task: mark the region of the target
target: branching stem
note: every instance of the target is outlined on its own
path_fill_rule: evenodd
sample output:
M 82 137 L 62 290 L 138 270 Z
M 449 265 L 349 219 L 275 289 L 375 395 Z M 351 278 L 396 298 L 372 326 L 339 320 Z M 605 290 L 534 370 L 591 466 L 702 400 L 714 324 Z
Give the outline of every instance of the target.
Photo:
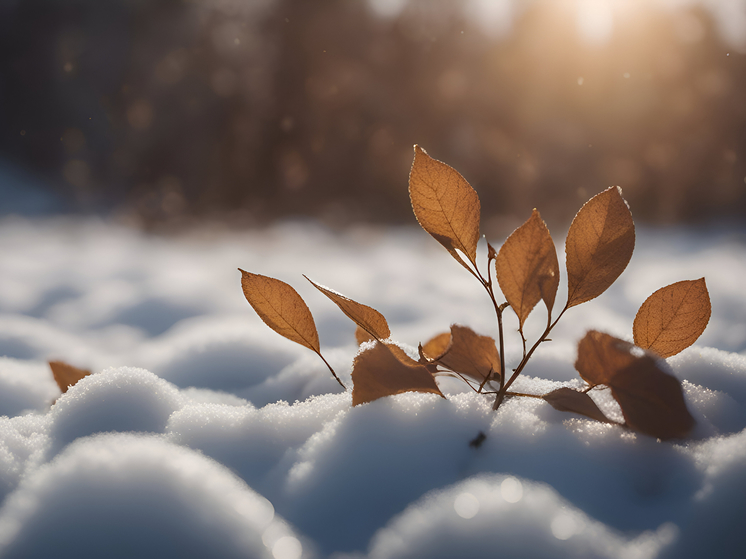
M 508 389 L 521 373 L 534 352 L 542 342 L 544 342 L 553 328 L 563 315 L 568 308 L 567 304 L 555 320 L 551 322 L 551 313 L 549 316 L 546 329 L 537 341 L 523 357 L 520 363 L 508 381 L 503 386 L 501 383 L 501 388 L 497 396 L 493 405 L 493 410 L 497 410 L 503 401 Z
M 500 367 L 500 390 L 498 393 L 503 391 L 503 387 L 505 382 L 505 367 L 503 326 L 502 307 L 497 302 L 494 293 L 492 280 L 490 272 L 492 259 L 488 257 L 487 270 L 487 279 L 484 278 L 475 266 L 476 272 L 475 276 L 485 288 L 492 303 L 496 314 L 498 325 L 498 336 Z
M 519 333 L 521 337 L 522 343 L 522 360 L 526 359 L 527 347 L 527 340 L 525 337 L 521 326 L 519 329 Z

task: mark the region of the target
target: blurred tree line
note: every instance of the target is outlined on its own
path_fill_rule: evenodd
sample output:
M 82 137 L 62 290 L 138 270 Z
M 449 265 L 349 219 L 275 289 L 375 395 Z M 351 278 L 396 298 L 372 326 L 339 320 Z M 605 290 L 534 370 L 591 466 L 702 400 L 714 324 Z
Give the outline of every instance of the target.
M 7 0 L 0 4 L 0 157 L 39 173 L 78 210 L 116 209 L 149 224 L 211 215 L 251 224 L 285 216 L 312 215 L 336 224 L 362 220 L 393 222 L 412 219 L 406 190 L 413 143 L 458 169 L 481 194 L 486 230 L 504 233 L 538 207 L 548 222 L 566 226 L 581 203 L 611 184 L 621 185 L 637 219 L 658 223 L 686 222 L 746 216 L 746 56 L 722 41 L 709 14 L 697 8 L 670 10 L 636 2 L 636 9 L 614 13 L 613 28 L 605 37 L 580 34 L 576 2 L 526 1 L 508 24 L 489 32 L 458 1 L 411 0 L 383 17 L 365 0 Z

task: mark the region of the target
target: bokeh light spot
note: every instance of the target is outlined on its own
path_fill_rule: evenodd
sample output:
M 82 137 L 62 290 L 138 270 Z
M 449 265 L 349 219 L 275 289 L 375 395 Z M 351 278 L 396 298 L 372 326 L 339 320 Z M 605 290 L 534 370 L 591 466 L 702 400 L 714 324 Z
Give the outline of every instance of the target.
M 273 557 L 276 559 L 299 559 L 302 554 L 302 546 L 300 542 L 297 538 L 290 536 L 284 536 L 277 540 L 277 542 L 273 545 L 272 550 Z
M 501 495 L 504 500 L 509 503 L 517 503 L 522 499 L 523 493 L 522 483 L 517 479 L 513 477 L 508 477 L 502 482 L 500 490 L 501 490 Z
M 478 514 L 480 506 L 478 499 L 472 494 L 464 491 L 457 496 L 454 502 L 454 508 L 456 512 L 461 518 L 470 519 Z

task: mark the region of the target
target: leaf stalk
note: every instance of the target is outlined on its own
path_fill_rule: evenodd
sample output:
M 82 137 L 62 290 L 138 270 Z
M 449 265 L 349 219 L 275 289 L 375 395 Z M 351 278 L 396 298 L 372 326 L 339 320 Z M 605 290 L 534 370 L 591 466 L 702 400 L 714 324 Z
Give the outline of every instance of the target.
M 346 386 L 344 384 L 339 378 L 331 366 L 323 356 L 320 352 L 316 352 L 317 354 L 322 360 L 330 371 L 333 376 L 343 389 L 347 390 Z

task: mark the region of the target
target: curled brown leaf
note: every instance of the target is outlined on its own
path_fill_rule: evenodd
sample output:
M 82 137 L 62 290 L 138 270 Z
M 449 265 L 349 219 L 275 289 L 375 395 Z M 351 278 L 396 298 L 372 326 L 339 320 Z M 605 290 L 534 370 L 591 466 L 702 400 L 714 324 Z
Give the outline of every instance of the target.
M 479 335 L 469 328 L 454 323 L 451 327 L 450 339 L 449 343 L 441 354 L 434 358 L 437 363 L 450 370 L 475 380 L 481 384 L 487 379 L 499 378 L 500 364 L 499 355 L 493 338 L 486 336 Z
M 422 346 L 424 354 L 429 358 L 434 360 L 444 354 L 451 341 L 451 332 L 445 332 L 435 336 L 432 338 Z
M 361 328 L 371 335 L 375 339 L 382 340 L 390 337 L 390 330 L 386 320 L 382 314 L 370 307 L 355 301 L 337 292 L 316 283 L 304 276 L 311 284 L 335 303 L 340 309 L 347 316 Z
M 711 304 L 704 278 L 690 281 L 681 281 L 662 288 L 653 293 L 641 306 L 635 318 L 633 326 L 633 334 L 635 342 L 638 346 L 652 351 L 665 358 L 676 354 L 693 344 L 705 330 L 711 316 Z
M 554 303 L 559 282 L 559 267 L 555 247 L 548 229 L 535 208 L 530 218 L 510 235 L 500 249 L 495 260 L 496 276 L 501 289 L 511 307 L 518 317 L 521 331 L 526 319 L 540 299 L 544 301 L 550 314 Z
M 592 330 L 579 344 L 576 366 L 582 377 L 592 384 L 606 384 L 619 404 L 627 424 L 630 428 L 657 438 L 665 439 L 686 437 L 696 423 L 687 408 L 679 381 L 661 368 L 661 362 L 652 354 L 624 341 Z
M 635 242 L 634 224 L 628 206 L 622 197 L 620 187 L 610 187 L 587 202 L 576 215 L 569 229 L 566 241 L 566 262 L 568 277 L 568 295 L 567 308 L 583 303 L 600 295 L 616 280 L 626 267 L 631 257 Z
M 437 370 L 436 365 L 415 360 L 411 357 L 398 345 L 392 342 L 382 342 L 396 358 L 403 364 L 411 367 L 420 365 L 425 367 L 425 368 L 432 376 Z
M 622 340 L 601 332 L 590 330 L 578 345 L 578 351 L 575 366 L 581 377 L 591 386 L 609 384 L 610 378 L 619 370 L 629 365 L 636 360 L 632 352 L 634 346 Z
M 620 405 L 627 425 L 635 430 L 663 440 L 687 437 L 696 422 L 687 409 L 680 383 L 676 378 L 660 369 L 656 358 L 646 355 L 615 374 L 609 385 L 613 396 Z
M 352 373 L 353 386 L 352 395 L 352 405 L 354 406 L 373 401 L 382 397 L 408 392 L 417 392 L 437 394 L 444 397 L 437 385 L 429 369 L 410 358 L 397 346 L 375 342 L 373 346 L 358 353 L 353 362 Z
M 419 146 L 414 146 L 415 154 L 409 178 L 409 192 L 414 214 L 422 228 L 442 244 L 455 259 L 469 270 L 468 266 L 460 256 L 458 251 L 464 254 L 472 264 L 476 267 L 476 250 L 479 237 L 480 213 L 481 206 L 478 195 L 460 173 L 448 165 L 432 158 Z

